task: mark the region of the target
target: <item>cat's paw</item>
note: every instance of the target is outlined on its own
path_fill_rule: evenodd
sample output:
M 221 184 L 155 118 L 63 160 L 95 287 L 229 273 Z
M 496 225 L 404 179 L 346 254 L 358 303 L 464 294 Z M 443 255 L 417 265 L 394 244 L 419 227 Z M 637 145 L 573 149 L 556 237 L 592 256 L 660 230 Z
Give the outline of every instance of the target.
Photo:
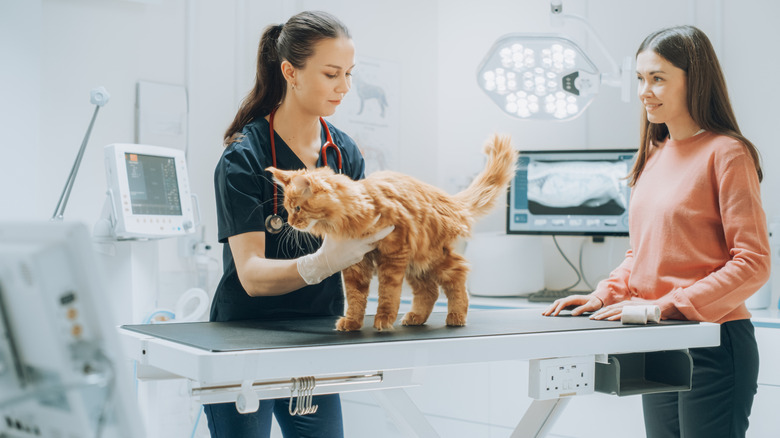
M 393 330 L 393 325 L 395 321 L 395 317 L 387 314 L 376 314 L 374 320 L 374 328 L 380 331 L 385 330 Z
M 452 312 L 447 314 L 446 321 L 446 326 L 466 326 L 466 314 L 460 313 L 456 313 Z
M 402 321 L 402 325 L 407 326 L 415 326 L 424 325 L 425 321 L 422 316 L 410 311 L 406 313 Z
M 339 331 L 359 331 L 362 327 L 362 321 L 358 321 L 347 317 L 341 317 L 336 324 L 336 329 Z

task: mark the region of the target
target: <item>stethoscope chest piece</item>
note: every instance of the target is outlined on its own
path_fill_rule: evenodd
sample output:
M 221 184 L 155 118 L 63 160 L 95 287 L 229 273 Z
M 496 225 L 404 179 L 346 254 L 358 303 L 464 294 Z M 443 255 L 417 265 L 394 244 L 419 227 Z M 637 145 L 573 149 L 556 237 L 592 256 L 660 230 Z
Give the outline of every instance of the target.
M 277 214 L 273 214 L 266 217 L 265 226 L 266 231 L 272 234 L 277 234 L 283 229 L 284 223 L 283 219 Z
M 272 234 L 278 234 L 284 228 L 284 221 L 278 213 L 278 200 L 277 196 L 278 188 L 275 182 L 273 185 L 273 209 L 274 213 L 268 216 L 265 221 L 265 227 L 266 231 Z M 327 166 L 327 149 L 333 147 L 337 157 L 337 164 L 338 174 L 343 172 L 342 158 L 341 153 L 337 145 L 333 142 L 330 131 L 324 119 L 320 118 L 320 122 L 326 134 L 326 141 L 320 151 L 322 159 L 324 165 Z M 269 132 L 273 166 L 277 167 L 275 140 L 275 136 L 273 128 L 274 117 L 276 109 L 269 114 Z

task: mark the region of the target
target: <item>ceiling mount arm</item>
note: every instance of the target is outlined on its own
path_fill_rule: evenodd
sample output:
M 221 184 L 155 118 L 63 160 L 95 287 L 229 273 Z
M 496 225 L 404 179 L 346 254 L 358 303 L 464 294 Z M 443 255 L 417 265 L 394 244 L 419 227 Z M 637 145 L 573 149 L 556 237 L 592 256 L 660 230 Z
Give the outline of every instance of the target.
M 602 74 L 602 84 L 621 88 L 621 97 L 624 102 L 630 101 L 630 84 L 632 61 L 630 57 L 626 57 L 620 66 L 607 49 L 599 35 L 587 19 L 579 15 L 567 14 L 563 12 L 562 0 L 551 0 L 550 5 L 550 22 L 553 27 L 562 27 L 565 21 L 577 21 L 583 25 L 599 49 L 604 55 L 609 65 L 609 71 Z

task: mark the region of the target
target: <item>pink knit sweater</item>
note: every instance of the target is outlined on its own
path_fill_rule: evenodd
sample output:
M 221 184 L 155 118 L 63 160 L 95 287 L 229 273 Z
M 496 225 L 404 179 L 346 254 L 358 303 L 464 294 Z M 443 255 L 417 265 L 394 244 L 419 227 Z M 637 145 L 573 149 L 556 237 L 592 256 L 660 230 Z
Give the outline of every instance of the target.
M 770 252 L 765 214 L 761 202 L 759 182 L 753 161 L 743 143 L 729 137 L 706 132 L 681 141 L 668 140 L 652 153 L 632 192 L 629 219 L 631 249 L 626 254 L 625 260 L 604 280 L 599 283 L 594 293 L 607 305 L 636 297 L 653 301 L 660 306 L 663 319 L 682 319 L 722 323 L 751 317 L 744 302 L 768 280 L 770 272 Z

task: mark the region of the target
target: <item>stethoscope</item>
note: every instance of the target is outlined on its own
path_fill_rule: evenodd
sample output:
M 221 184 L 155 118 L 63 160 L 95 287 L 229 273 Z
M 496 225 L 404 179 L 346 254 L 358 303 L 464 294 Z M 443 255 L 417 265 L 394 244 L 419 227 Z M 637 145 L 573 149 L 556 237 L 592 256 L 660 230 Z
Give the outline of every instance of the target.
M 278 213 L 278 188 L 276 183 L 273 184 L 273 214 L 268 216 L 265 221 L 265 230 L 272 234 L 277 234 L 283 229 L 284 221 Z M 337 156 L 337 163 L 338 173 L 342 173 L 343 169 L 342 164 L 342 155 L 337 145 L 332 140 L 331 134 L 327 125 L 324 119 L 320 117 L 320 121 L 326 134 L 326 142 L 322 147 L 320 152 L 323 164 L 327 167 L 327 148 L 334 148 Z M 273 123 L 276 108 L 269 115 L 270 140 L 273 166 L 277 168 Z

